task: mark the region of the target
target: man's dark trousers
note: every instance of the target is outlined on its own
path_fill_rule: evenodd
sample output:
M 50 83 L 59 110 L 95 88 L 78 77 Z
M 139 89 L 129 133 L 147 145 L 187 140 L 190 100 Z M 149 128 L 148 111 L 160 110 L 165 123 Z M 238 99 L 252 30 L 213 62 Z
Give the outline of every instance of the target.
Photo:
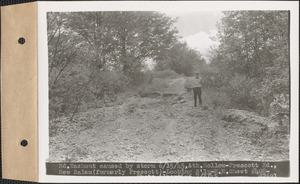
M 197 106 L 197 102 L 196 104 L 197 100 L 197 95 L 199 99 L 199 105 L 202 105 L 202 100 L 201 96 L 202 94 L 201 87 L 195 87 L 194 89 L 193 87 L 194 99 L 194 106 Z

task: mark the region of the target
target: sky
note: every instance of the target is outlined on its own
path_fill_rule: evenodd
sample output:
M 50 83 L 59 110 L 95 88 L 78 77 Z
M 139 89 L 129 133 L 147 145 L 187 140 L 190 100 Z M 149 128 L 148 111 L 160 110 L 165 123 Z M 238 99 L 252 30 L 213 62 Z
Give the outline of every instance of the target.
M 212 11 L 200 12 L 187 12 L 181 11 L 183 12 L 163 12 L 168 16 L 172 18 L 179 18 L 175 24 L 179 32 L 179 36 L 181 36 L 184 41 L 186 41 L 189 47 L 198 50 L 202 54 L 204 58 L 208 61 L 208 52 L 211 46 L 215 46 L 218 45 L 218 42 L 211 39 L 212 36 L 216 36 L 217 32 L 217 28 L 216 26 L 217 22 L 221 19 L 223 13 L 217 11 L 213 12 Z

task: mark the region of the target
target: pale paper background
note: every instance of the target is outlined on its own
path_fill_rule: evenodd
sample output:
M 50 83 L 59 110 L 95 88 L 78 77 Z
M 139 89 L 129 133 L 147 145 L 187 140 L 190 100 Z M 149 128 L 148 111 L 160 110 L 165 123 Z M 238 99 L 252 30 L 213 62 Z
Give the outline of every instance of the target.
M 192 1 L 188 2 L 168 2 L 164 1 L 154 2 L 139 2 L 135 1 L 129 2 L 105 1 L 107 2 L 38 2 L 38 57 L 39 63 L 38 67 L 39 73 L 39 80 L 38 84 L 39 90 L 39 181 L 46 182 L 287 182 L 298 181 L 298 124 L 299 120 L 298 113 L 298 108 L 299 60 L 299 42 L 298 12 L 299 2 L 282 2 L 278 1 L 268 2 L 258 2 L 254 1 L 248 2 L 227 2 L 223 1 L 205 2 Z M 46 13 L 51 11 L 55 12 L 94 11 L 165 11 L 167 10 L 174 11 L 211 11 L 234 10 L 290 10 L 291 12 L 291 91 L 291 133 L 290 152 L 291 176 L 287 178 L 236 177 L 211 178 L 191 177 L 165 177 L 114 177 L 72 176 L 54 176 L 46 175 L 46 171 L 45 162 L 49 155 L 48 119 L 48 68 L 47 35 L 47 24 Z

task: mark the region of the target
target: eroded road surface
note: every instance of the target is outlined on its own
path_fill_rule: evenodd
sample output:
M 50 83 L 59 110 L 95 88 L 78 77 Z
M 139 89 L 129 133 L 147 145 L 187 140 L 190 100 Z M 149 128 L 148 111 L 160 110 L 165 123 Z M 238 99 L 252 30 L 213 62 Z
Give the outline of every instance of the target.
M 136 97 L 127 98 L 122 105 L 91 110 L 79 113 L 75 118 L 73 122 L 68 122 L 69 117 L 62 118 L 58 125 L 60 127 L 59 134 L 54 137 L 50 137 L 50 156 L 49 161 L 72 161 L 85 162 L 89 161 L 93 162 L 98 161 L 134 161 L 161 162 L 193 161 L 258 160 L 268 161 L 277 160 L 288 160 L 288 143 L 285 139 L 280 142 L 273 143 L 268 140 L 264 143 L 259 144 L 253 141 L 253 137 L 249 136 L 249 130 L 251 130 L 251 124 L 244 124 L 238 125 L 222 120 L 218 115 L 218 111 L 210 107 L 204 109 L 199 107 L 193 107 L 193 97 L 191 92 L 186 92 L 184 88 L 185 78 L 179 78 L 170 80 L 170 90 L 174 95 L 161 96 L 153 98 L 146 98 Z

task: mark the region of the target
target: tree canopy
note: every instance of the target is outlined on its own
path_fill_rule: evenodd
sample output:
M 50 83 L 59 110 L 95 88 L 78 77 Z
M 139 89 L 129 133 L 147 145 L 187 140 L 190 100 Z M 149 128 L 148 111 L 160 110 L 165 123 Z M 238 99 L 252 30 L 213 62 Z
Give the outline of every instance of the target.
M 218 25 L 218 39 L 220 43 L 219 47 L 212 51 L 211 65 L 217 68 L 224 84 L 232 87 L 238 84 L 237 80 L 244 81 L 241 85 L 244 85 L 245 93 L 245 98 L 250 100 L 243 103 L 249 104 L 253 103 L 258 104 L 251 107 L 257 109 L 257 105 L 269 113 L 270 103 L 274 100 L 276 95 L 288 96 L 289 92 L 289 11 L 227 11 Z M 249 85 L 246 88 L 246 80 Z

